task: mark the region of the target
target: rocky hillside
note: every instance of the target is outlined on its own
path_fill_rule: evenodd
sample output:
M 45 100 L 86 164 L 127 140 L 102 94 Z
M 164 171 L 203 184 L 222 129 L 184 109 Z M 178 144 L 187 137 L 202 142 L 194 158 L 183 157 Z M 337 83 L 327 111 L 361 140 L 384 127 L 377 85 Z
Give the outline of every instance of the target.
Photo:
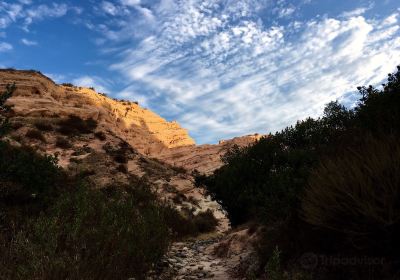
M 198 170 L 201 173 L 209 174 L 218 168 L 222 166 L 221 156 L 225 154 L 228 149 L 235 145 L 242 147 L 249 145 L 260 139 L 263 135 L 257 134 L 233 138 L 229 140 L 221 140 L 218 144 L 212 145 L 207 144 L 203 145 L 197 145 L 177 147 L 169 149 L 165 149 L 160 153 L 154 156 L 163 161 L 175 166 L 183 167 L 190 171 Z
M 13 113 L 10 122 L 14 129 L 8 137 L 17 145 L 29 145 L 46 154 L 57 154 L 59 165 L 73 173 L 85 176 L 99 186 L 105 186 L 118 182 L 126 182 L 133 176 L 139 180 L 145 180 L 151 183 L 163 197 L 172 201 L 178 208 L 191 209 L 196 213 L 210 209 L 214 210 L 214 215 L 221 220 L 221 229 L 227 229 L 228 223 L 218 204 L 205 196 L 203 190 L 194 187 L 191 171 L 196 170 L 200 172 L 209 173 L 222 165 L 220 158 L 233 144 L 241 146 L 247 145 L 259 139 L 260 135 L 245 136 L 223 141 L 216 145 L 195 145 L 194 141 L 178 123 L 168 121 L 134 102 L 114 100 L 101 93 L 97 93 L 94 89 L 79 87 L 68 84 L 59 85 L 39 72 L 34 71 L 0 70 L 0 91 L 4 90 L 7 84 L 15 83 L 16 89 L 13 95 L 8 101 L 8 105 L 12 106 Z
M 13 128 L 7 138 L 16 145 L 29 145 L 44 154 L 57 155 L 60 165 L 71 173 L 84 177 L 99 187 L 112 185 L 114 183 L 126 183 L 130 180 L 145 180 L 164 198 L 169 200 L 179 209 L 196 214 L 210 209 L 220 221 L 220 230 L 226 230 L 228 226 L 227 219 L 217 203 L 205 196 L 203 190 L 194 187 L 192 177 L 185 169 L 174 167 L 150 156 L 162 150 L 176 147 L 194 145 L 194 141 L 188 135 L 187 131 L 183 129 L 175 122 L 170 122 L 132 102 L 114 100 L 87 88 L 81 88 L 70 85 L 58 85 L 40 73 L 32 71 L 12 71 L 0 71 L 0 91 L 4 90 L 7 84 L 15 83 L 16 89 L 13 95 L 8 101 L 13 111 L 9 122 Z
M 15 83 L 18 89 L 8 103 L 13 106 L 16 117 L 28 119 L 51 119 L 66 118 L 72 115 L 85 119 L 90 118 L 98 122 L 98 127 L 107 134 L 113 134 L 127 142 L 141 154 L 156 158 L 175 166 L 207 173 L 212 171 L 221 166 L 220 157 L 234 144 L 241 146 L 249 145 L 262 136 L 257 134 L 221 141 L 216 145 L 195 145 L 195 141 L 189 136 L 188 132 L 175 121 L 169 122 L 156 114 L 134 102 L 114 100 L 89 88 L 77 87 L 70 85 L 58 85 L 50 79 L 38 72 L 32 71 L 25 71 L 1 70 L 0 75 L 0 91 L 9 83 Z
M 90 181 L 98 188 L 137 181 L 144 181 L 154 189 L 162 199 L 169 201 L 186 216 L 192 217 L 210 210 L 218 221 L 217 234 L 229 231 L 229 221 L 219 204 L 206 195 L 204 190 L 194 187 L 194 179 L 191 171 L 196 170 L 205 173 L 210 173 L 222 164 L 220 157 L 233 145 L 245 146 L 259 139 L 260 135 L 245 136 L 223 141 L 216 145 L 203 145 L 197 146 L 186 130 L 175 122 L 169 122 L 152 112 L 133 102 L 114 100 L 92 89 L 73 86 L 68 84 L 58 85 L 47 77 L 35 71 L 0 70 L 0 92 L 9 84 L 15 83 L 17 89 L 7 103 L 12 109 L 9 119 L 12 128 L 4 140 L 16 146 L 27 145 L 44 154 L 57 155 L 59 165 L 72 174 Z M 191 263 L 205 262 L 204 266 L 211 265 L 211 260 L 219 264 L 209 268 L 209 275 L 226 275 L 227 271 L 236 266 L 235 262 L 226 262 L 208 252 L 201 258 L 194 251 L 198 244 L 185 243 L 190 248 Z M 171 267 L 176 273 L 184 275 L 199 274 L 189 269 L 183 272 L 174 263 Z M 218 246 L 220 237 L 214 241 L 205 241 L 206 248 Z M 228 279 L 222 276 L 214 279 Z
M 93 89 L 71 86 L 66 86 L 58 85 L 45 76 L 37 72 L 29 71 L 1 71 L 0 76 L 0 87 L 4 87 L 7 83 L 16 83 L 17 89 L 13 97 L 10 101 L 10 104 L 14 105 L 14 111 L 18 116 L 29 117 L 39 117 L 43 118 L 64 117 L 71 115 L 79 116 L 84 119 L 91 118 L 98 121 L 99 125 L 121 137 L 127 141 L 139 151 L 146 154 L 152 153 L 156 153 L 165 148 L 171 148 L 191 145 L 195 144 L 194 140 L 189 136 L 186 130 L 181 128 L 177 122 L 168 122 L 156 114 L 148 110 L 141 107 L 137 103 L 116 101 L 98 93 Z

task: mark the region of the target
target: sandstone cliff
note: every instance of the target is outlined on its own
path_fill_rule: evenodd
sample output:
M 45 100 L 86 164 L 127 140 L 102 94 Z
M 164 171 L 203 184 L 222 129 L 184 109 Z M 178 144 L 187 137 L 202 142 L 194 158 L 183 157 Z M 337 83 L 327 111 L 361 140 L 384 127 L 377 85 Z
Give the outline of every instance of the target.
M 213 145 L 205 144 L 207 145 L 189 146 L 185 146 L 168 149 L 163 150 L 163 151 L 155 156 L 157 158 L 174 166 L 179 166 L 191 171 L 197 170 L 201 173 L 209 174 L 218 168 L 222 166 L 221 156 L 225 154 L 228 149 L 235 145 L 241 147 L 249 145 L 260 139 L 263 135 L 257 134 L 233 138 L 229 140 L 223 140 L 218 143 L 220 144 Z
M 190 171 L 196 170 L 206 173 L 210 173 L 222 165 L 220 158 L 232 145 L 246 146 L 259 139 L 261 135 L 255 134 L 222 141 L 216 145 L 195 145 L 195 141 L 189 136 L 187 130 L 181 128 L 177 122 L 169 122 L 152 112 L 133 102 L 115 100 L 98 93 L 92 89 L 80 87 L 58 85 L 50 79 L 38 72 L 32 71 L 24 71 L 2 70 L 0 74 L 0 91 L 9 83 L 15 83 L 17 87 L 15 94 L 9 101 L 17 117 L 30 119 L 45 118 L 53 119 L 66 118 L 71 115 L 80 117 L 84 119 L 92 118 L 98 122 L 100 127 L 107 133 L 111 133 L 127 142 L 141 154 L 161 160 L 177 167 L 182 167 Z
M 145 154 L 155 154 L 165 148 L 172 148 L 196 144 L 184 129 L 176 122 L 168 122 L 156 114 L 132 102 L 123 102 L 114 100 L 100 94 L 91 89 L 87 88 L 58 85 L 45 76 L 33 71 L 0 71 L 0 90 L 4 89 L 5 85 L 9 83 L 15 83 L 18 88 L 9 102 L 17 115 L 25 117 L 62 118 L 71 115 L 79 116 L 84 119 L 92 118 L 106 129 L 115 133 L 133 146 L 139 151 Z
M 156 114 L 132 102 L 114 100 L 87 88 L 82 88 L 66 85 L 58 85 L 40 73 L 33 71 L 0 70 L 0 93 L 7 84 L 16 83 L 16 91 L 7 104 L 13 106 L 9 119 L 12 128 L 8 135 L 2 139 L 16 145 L 27 145 L 44 154 L 57 155 L 59 165 L 70 173 L 93 183 L 96 188 L 128 184 L 133 180 L 139 183 L 144 182 L 154 189 L 160 197 L 168 201 L 185 215 L 192 216 L 210 209 L 219 223 L 215 235 L 203 236 L 209 240 L 173 244 L 171 251 L 173 257 L 178 250 L 180 255 L 185 252 L 187 259 L 181 264 L 182 258 L 174 258 L 167 256 L 174 271 L 189 276 L 198 275 L 197 267 L 184 268 L 189 262 L 198 264 L 202 275 L 208 275 L 214 279 L 231 279 L 228 272 L 238 266 L 242 259 L 252 250 L 250 244 L 246 244 L 242 240 L 252 239 L 251 234 L 244 236 L 233 233 L 220 240 L 220 234 L 229 230 L 229 222 L 220 205 L 209 197 L 203 189 L 194 187 L 194 179 L 190 171 L 197 170 L 208 174 L 222 165 L 220 158 L 232 145 L 246 146 L 259 139 L 260 135 L 251 135 L 223 141 L 216 145 L 204 145 L 196 146 L 186 131 L 175 122 L 168 122 Z M 94 120 L 82 131 L 72 134 L 69 126 L 80 126 L 90 119 Z M 214 252 L 233 251 L 237 257 L 233 258 L 228 254 L 221 257 Z M 237 248 L 236 239 L 247 246 Z M 199 255 L 200 248 L 204 253 Z

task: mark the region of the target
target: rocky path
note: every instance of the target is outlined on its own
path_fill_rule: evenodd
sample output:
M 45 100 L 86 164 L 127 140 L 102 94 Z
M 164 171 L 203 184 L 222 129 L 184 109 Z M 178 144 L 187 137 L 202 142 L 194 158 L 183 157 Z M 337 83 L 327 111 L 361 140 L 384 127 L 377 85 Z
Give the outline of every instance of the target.
M 233 279 L 228 272 L 230 268 L 226 260 L 217 257 L 214 253 L 214 248 L 218 243 L 220 239 L 214 238 L 216 239 L 200 240 L 189 242 L 178 242 L 173 244 L 164 261 L 164 266 L 168 267 L 168 275 L 173 279 L 218 279 L 222 280 L 229 279 Z

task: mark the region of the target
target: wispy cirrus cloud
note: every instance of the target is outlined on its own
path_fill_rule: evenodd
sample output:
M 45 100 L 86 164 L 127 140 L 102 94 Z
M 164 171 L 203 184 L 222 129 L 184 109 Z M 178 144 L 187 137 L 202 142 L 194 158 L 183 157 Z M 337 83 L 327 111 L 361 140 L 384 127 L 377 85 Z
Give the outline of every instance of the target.
M 0 52 L 3 52 L 10 51 L 14 48 L 13 47 L 11 44 L 4 42 L 0 42 Z
M 267 1 L 181 1 L 164 0 L 151 8 L 157 21 L 158 31 L 151 30 L 134 48 L 126 48 L 120 55 L 120 62 L 114 64 L 111 69 L 118 71 L 130 81 L 120 96 L 132 96 L 169 119 L 178 119 L 201 143 L 248 133 L 276 131 L 306 116 L 318 116 L 328 101 L 339 99 L 351 105 L 355 98 L 349 100 L 347 93 L 352 92 L 359 85 L 379 83 L 385 73 L 392 71 L 400 55 L 398 12 L 384 19 L 369 19 L 363 16 L 366 8 L 361 8 L 341 15 L 336 18 L 323 17 L 293 22 L 287 25 L 265 24 L 259 12 L 266 9 L 275 10 Z M 279 8 L 289 9 L 290 5 Z
M 344 6 L 353 8 L 348 10 L 337 8 L 335 13 L 330 10 L 325 14 L 319 12 L 303 11 L 309 6 L 323 10 L 321 1 L 303 0 L 192 0 L 188 1 L 172 0 L 102 0 L 90 2 L 96 5 L 85 5 L 85 16 L 78 22 L 86 25 L 88 33 L 97 32 L 97 38 L 87 37 L 96 43 L 99 57 L 93 56 L 94 61 L 103 61 L 90 73 L 80 69 L 78 73 L 88 73 L 84 75 L 70 73 L 63 76 L 62 80 L 84 86 L 95 86 L 99 91 L 118 92 L 120 97 L 136 100 L 170 120 L 176 119 L 189 130 L 199 143 L 214 142 L 218 139 L 257 132 L 263 133 L 278 130 L 308 116 L 318 116 L 327 102 L 338 99 L 351 106 L 358 98 L 350 94 L 358 85 L 377 84 L 399 63 L 400 49 L 399 10 L 393 10 L 391 15 L 386 10 L 384 15 L 370 12 L 376 7 L 368 4 L 372 1 L 362 1 L 359 7 L 338 0 Z M 50 18 L 62 17 L 69 13 L 78 13 L 83 11 L 59 2 L 42 2 L 40 6 L 29 0 L 14 1 L 14 7 L 0 0 L 0 27 L 14 22 L 32 29 L 32 23 Z M 109 80 L 108 73 L 117 80 L 113 82 Z M 81 64 L 90 69 L 93 64 Z M 107 69 L 99 69 L 106 64 Z
M 38 44 L 38 42 L 24 38 L 22 38 L 21 41 L 21 43 L 27 46 L 37 46 Z
M 111 85 L 106 80 L 99 77 L 93 76 L 86 76 L 88 75 L 72 79 L 73 84 L 77 86 L 88 87 L 93 87 L 97 90 L 95 91 L 106 93 L 110 93 L 109 86 Z
M 52 18 L 59 18 L 64 16 L 70 11 L 78 14 L 82 13 L 82 9 L 78 7 L 74 6 L 70 6 L 65 3 L 54 3 L 35 5 L 33 1 L 27 0 L 20 0 L 13 3 L 9 3 L 5 1 L 0 1 L 0 29 L 4 29 L 13 24 L 19 24 L 22 29 L 29 32 L 29 26 L 34 22 L 41 21 L 45 19 Z

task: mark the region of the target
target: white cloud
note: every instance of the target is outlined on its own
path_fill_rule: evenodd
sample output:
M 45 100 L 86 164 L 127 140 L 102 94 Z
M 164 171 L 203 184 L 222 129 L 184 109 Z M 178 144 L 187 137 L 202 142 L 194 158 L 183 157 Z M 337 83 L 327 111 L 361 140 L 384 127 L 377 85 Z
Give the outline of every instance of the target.
M 396 24 L 398 21 L 399 15 L 400 14 L 396 13 L 394 14 L 393 14 L 388 17 L 383 21 L 383 25 L 386 26 L 388 26 Z
M 13 47 L 11 44 L 4 42 L 0 42 L 0 52 L 3 52 L 10 51 L 14 48 Z
M 110 92 L 108 88 L 107 82 L 102 79 L 98 77 L 90 76 L 84 76 L 77 78 L 73 79 L 72 83 L 77 86 L 86 87 L 93 87 L 95 88 L 97 92 L 109 93 Z
M 348 18 L 364 15 L 365 13 L 375 7 L 375 3 L 374 1 L 370 1 L 368 5 L 369 6 L 359 7 L 357 8 L 352 10 L 343 12 L 339 17 Z
M 21 4 L 28 5 L 32 4 L 32 0 L 18 0 Z
M 43 74 L 48 77 L 55 82 L 61 84 L 59 83 L 67 82 L 68 80 L 66 76 L 61 74 L 45 73 Z
M 25 11 L 25 23 L 27 27 L 29 25 L 36 20 L 42 20 L 45 18 L 55 18 L 62 17 L 66 15 L 68 11 L 68 6 L 65 4 L 63 4 L 54 3 L 50 6 L 46 5 L 43 4 L 36 7 L 34 7 L 30 8 Z
M 81 7 L 69 6 L 64 3 L 53 3 L 50 5 L 44 4 L 34 5 L 32 0 L 20 0 L 17 2 L 11 4 L 0 0 L 0 28 L 5 29 L 11 24 L 19 23 L 21 28 L 25 30 L 25 31 L 29 31 L 29 27 L 33 22 L 38 21 L 44 20 L 46 18 L 57 18 L 65 16 L 69 11 L 73 11 L 74 13 L 79 14 L 83 11 Z
M 22 9 L 22 4 L 11 4 L 1 1 L 0 4 L 0 28 L 4 29 L 8 27 L 11 23 L 16 21 L 17 17 Z
M 296 8 L 292 6 L 290 6 L 285 8 L 284 8 L 279 11 L 279 17 L 284 18 L 282 17 L 287 17 L 293 14 L 296 10 Z
M 104 1 L 101 3 L 101 7 L 104 12 L 114 16 L 118 13 L 118 8 L 112 4 L 113 3 L 106 1 Z
M 35 41 L 29 40 L 25 38 L 23 38 L 22 40 L 21 38 L 21 43 L 27 46 L 36 46 L 39 44 Z
M 342 17 L 349 18 L 351 17 L 363 15 L 364 13 L 370 9 L 371 8 L 362 7 L 360 8 L 358 8 L 354 10 L 345 12 L 341 14 Z
M 265 133 L 277 130 L 308 116 L 318 116 L 327 102 L 338 99 L 347 101 L 346 94 L 355 90 L 356 86 L 380 82 L 388 72 L 392 71 L 400 56 L 400 41 L 396 15 L 380 20 L 369 20 L 361 15 L 365 10 L 353 11 L 335 18 L 319 18 L 303 22 L 295 22 L 286 26 L 265 26 L 257 15 L 262 6 L 252 9 L 253 1 L 179 1 L 164 0 L 160 5 L 164 5 L 163 9 L 154 6 L 155 15 L 160 31 L 144 38 L 139 45 L 122 53 L 123 59 L 111 67 L 119 71 L 132 82 L 120 94 L 126 98 L 132 91 L 132 99 L 141 99 L 153 110 L 170 119 L 176 119 L 201 142 L 217 141 L 216 139 L 257 132 Z
M 130 6 L 135 7 L 141 4 L 141 1 L 139 0 L 121 0 L 121 4 L 126 6 Z

